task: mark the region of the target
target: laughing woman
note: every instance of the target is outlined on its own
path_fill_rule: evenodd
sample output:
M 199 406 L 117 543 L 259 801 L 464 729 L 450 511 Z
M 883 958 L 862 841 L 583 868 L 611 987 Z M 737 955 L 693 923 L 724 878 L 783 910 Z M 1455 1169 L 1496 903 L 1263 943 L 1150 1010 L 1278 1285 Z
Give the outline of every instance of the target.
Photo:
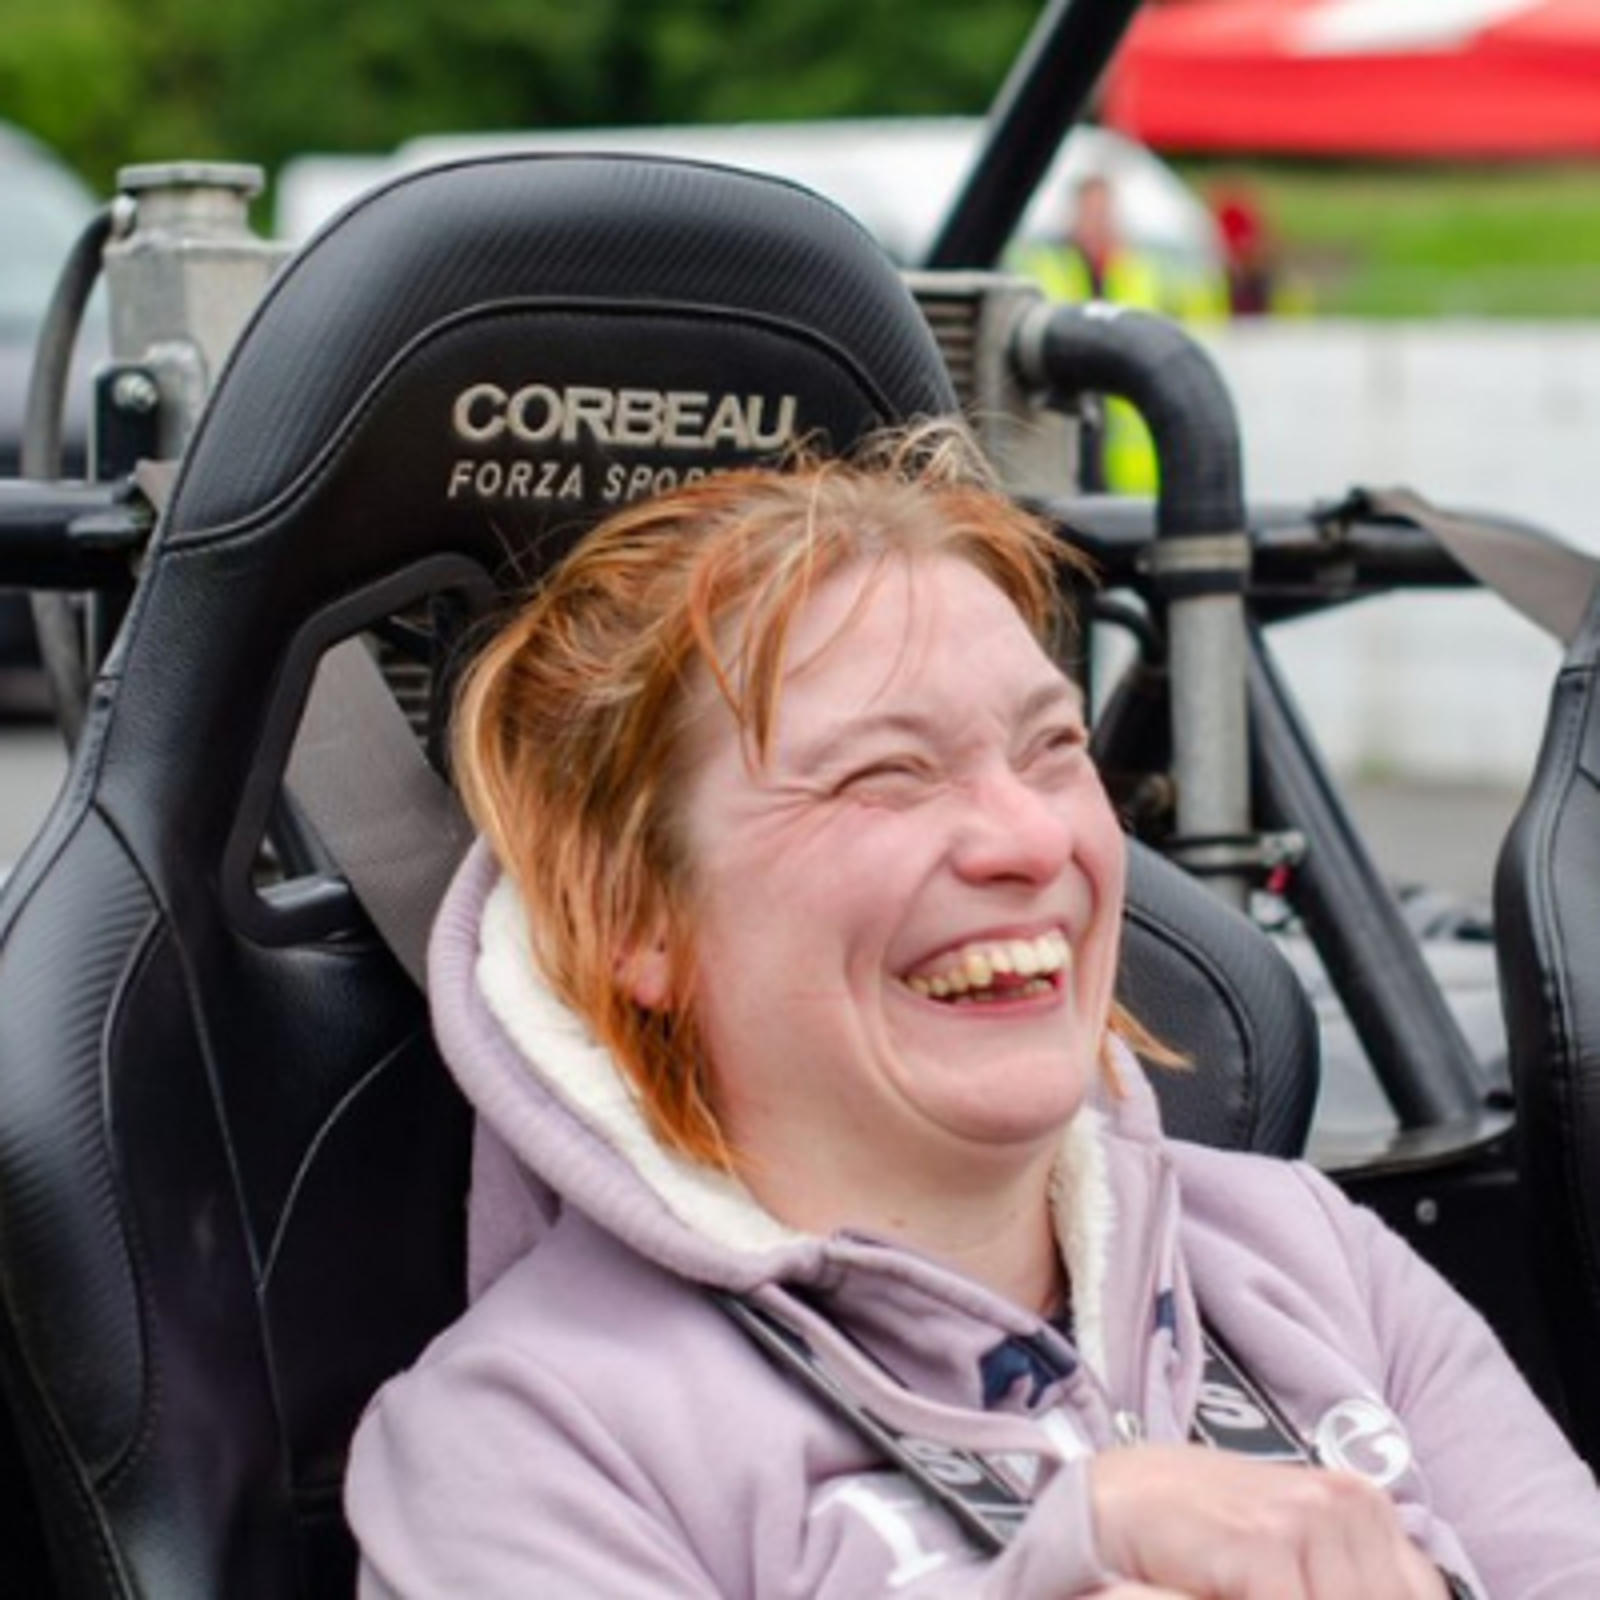
M 1226 1600 L 1545 1600 L 1600 1593 L 1600 1497 L 1482 1323 L 1403 1245 L 1304 1166 L 1168 1143 L 1128 1040 L 1147 1044 L 1113 1002 L 1125 873 L 1122 835 L 1087 749 L 1083 699 L 1055 659 L 1057 541 L 992 487 L 962 433 L 933 426 L 883 441 L 864 459 L 727 473 L 624 513 L 590 535 L 477 661 L 460 705 L 456 769 L 482 838 L 441 915 L 432 954 L 436 1022 L 448 1060 L 480 1116 L 474 1299 L 468 1314 L 374 1402 L 357 1439 L 348 1492 L 367 1596 L 575 1597 L 1178 1596 Z M 1253 1385 L 1276 1460 L 1208 1447 L 1195 1430 L 1201 1384 Z

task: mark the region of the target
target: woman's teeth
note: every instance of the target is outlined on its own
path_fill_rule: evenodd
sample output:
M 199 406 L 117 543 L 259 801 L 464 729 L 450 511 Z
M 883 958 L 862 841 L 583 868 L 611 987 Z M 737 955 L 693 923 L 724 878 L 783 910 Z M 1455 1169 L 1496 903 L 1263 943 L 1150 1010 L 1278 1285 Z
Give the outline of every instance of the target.
M 967 947 L 942 966 L 907 977 L 907 984 L 915 993 L 929 998 L 955 1001 L 988 998 L 1025 996 L 1049 992 L 1054 986 L 1053 979 L 1067 967 L 1071 952 L 1064 934 L 1053 931 L 1033 939 L 1006 940 Z

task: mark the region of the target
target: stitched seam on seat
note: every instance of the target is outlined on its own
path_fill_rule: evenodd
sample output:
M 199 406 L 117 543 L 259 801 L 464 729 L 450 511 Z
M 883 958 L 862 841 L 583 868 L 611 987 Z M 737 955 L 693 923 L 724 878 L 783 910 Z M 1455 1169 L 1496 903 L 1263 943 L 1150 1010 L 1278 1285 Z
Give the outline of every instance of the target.
M 317 1156 L 340 1122 L 346 1112 L 366 1090 L 427 1033 L 426 1027 L 413 1030 L 356 1080 L 333 1105 L 304 1152 L 286 1192 L 277 1223 L 260 1268 L 257 1280 L 258 1291 L 264 1292 L 269 1284 L 293 1217 L 296 1200 L 315 1164 Z

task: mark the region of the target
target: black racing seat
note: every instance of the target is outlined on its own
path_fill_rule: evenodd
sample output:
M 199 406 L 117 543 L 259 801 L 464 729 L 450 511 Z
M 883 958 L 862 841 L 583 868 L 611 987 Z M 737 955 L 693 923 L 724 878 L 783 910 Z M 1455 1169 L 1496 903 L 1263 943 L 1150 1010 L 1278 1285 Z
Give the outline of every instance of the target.
M 1493 891 L 1500 981 L 1518 1120 L 1518 1173 L 1548 1332 L 1556 1360 L 1559 1407 L 1574 1444 L 1590 1463 L 1600 1467 L 1600 1158 L 1600 597 L 1598 591 L 1567 650 L 1553 689 L 1543 741 L 1530 785 L 1500 852 Z
M 882 421 L 951 410 L 956 402 L 928 327 L 887 259 L 848 218 L 796 187 L 714 168 L 638 159 L 523 157 L 461 164 L 405 178 L 347 211 L 282 271 L 236 349 L 185 457 L 128 621 L 98 685 L 62 798 L 0 895 L 0 1371 L 30 1472 L 60 1597 L 263 1600 L 349 1595 L 354 1559 L 338 1506 L 346 1443 L 365 1399 L 461 1307 L 468 1119 L 434 1054 L 424 1002 L 282 791 L 281 777 L 317 660 L 334 641 L 364 630 L 400 685 L 419 736 L 436 747 L 452 669 L 479 618 L 613 504 L 814 432 L 841 447 Z M 1316 1029 L 1299 988 L 1266 939 L 1178 873 L 1138 855 L 1128 936 L 1134 1003 L 1199 1066 L 1170 1080 L 1180 1130 L 1217 1142 L 1298 1151 L 1316 1090 Z

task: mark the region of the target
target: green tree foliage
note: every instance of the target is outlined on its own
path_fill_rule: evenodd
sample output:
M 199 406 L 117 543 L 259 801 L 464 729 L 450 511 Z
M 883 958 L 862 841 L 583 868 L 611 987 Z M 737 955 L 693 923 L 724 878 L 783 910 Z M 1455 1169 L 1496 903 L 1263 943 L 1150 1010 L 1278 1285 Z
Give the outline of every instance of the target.
M 188 158 L 256 161 L 270 170 L 300 151 L 382 151 L 418 134 L 476 129 L 980 111 L 989 104 L 1040 8 L 1034 0 L 808 0 L 794 4 L 745 0 L 352 0 L 0 0 L 0 114 L 51 142 L 102 191 L 126 162 Z

